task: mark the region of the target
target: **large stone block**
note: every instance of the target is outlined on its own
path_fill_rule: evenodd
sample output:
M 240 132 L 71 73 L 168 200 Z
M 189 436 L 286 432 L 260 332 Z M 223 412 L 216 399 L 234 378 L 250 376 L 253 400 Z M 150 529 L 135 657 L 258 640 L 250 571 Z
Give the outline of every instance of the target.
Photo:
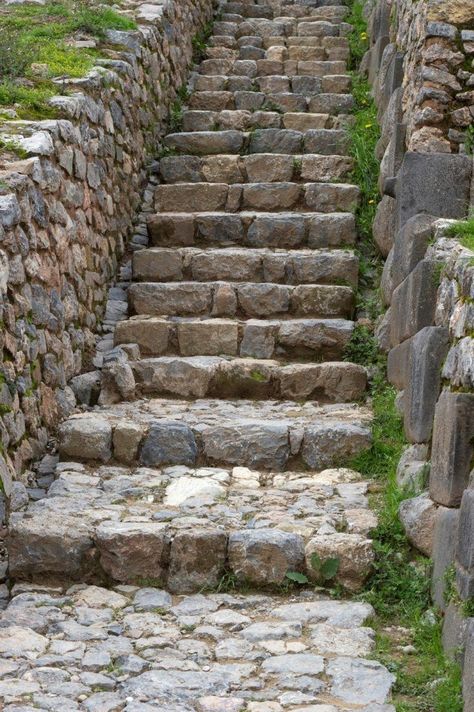
M 404 390 L 407 384 L 410 371 L 411 347 L 412 339 L 408 339 L 391 349 L 388 354 L 387 367 L 387 375 L 389 382 L 399 390 Z
M 284 582 L 287 571 L 302 571 L 304 567 L 304 542 L 301 536 L 275 529 L 262 529 L 237 532 L 230 535 L 228 549 L 229 565 L 239 580 L 259 585 L 278 584 Z
M 59 451 L 62 459 L 95 460 L 106 462 L 111 458 L 112 450 L 112 426 L 106 419 L 93 416 L 72 418 L 63 423 L 59 432 Z
M 170 540 L 165 525 L 160 523 L 136 522 L 104 522 L 98 527 L 94 538 L 100 554 L 100 562 L 104 571 L 115 580 L 125 583 L 132 583 L 141 578 L 151 578 L 155 581 L 163 582 L 165 578 L 169 557 Z
M 359 590 L 371 572 L 374 556 L 371 540 L 359 534 L 341 532 L 328 535 L 318 535 L 314 537 L 307 543 L 305 552 L 308 576 L 311 580 L 318 581 L 318 573 L 314 569 L 311 562 L 315 552 L 323 562 L 329 558 L 336 558 L 340 561 L 335 581 L 351 591 Z
M 310 425 L 305 428 L 301 452 L 303 460 L 308 467 L 316 469 L 323 469 L 339 461 L 345 460 L 369 447 L 371 440 L 370 428 L 353 423 L 333 422 Z
M 158 467 L 165 464 L 170 465 L 194 465 L 197 457 L 197 445 L 192 431 L 187 424 L 177 421 L 169 421 L 163 420 L 152 424 L 141 448 L 140 457 L 141 464 L 151 467 Z
M 441 395 L 436 406 L 433 431 L 430 482 L 430 494 L 435 501 L 449 507 L 455 507 L 459 506 L 464 491 L 468 484 L 474 449 L 474 394 L 466 393 L 457 393 L 444 390 Z
M 392 276 L 395 288 L 409 275 L 416 266 L 424 257 L 429 243 L 432 237 L 432 225 L 435 219 L 432 216 L 424 214 L 417 214 L 409 219 L 399 230 L 395 236 L 394 243 L 394 256 Z
M 473 673 L 474 667 L 474 618 L 470 618 L 467 623 L 465 635 L 465 647 L 463 673 L 463 690 L 464 708 L 465 712 L 469 712 L 470 710 L 474 710 L 474 677 Z
M 281 423 L 241 421 L 233 424 L 210 427 L 202 432 L 202 437 L 205 456 L 212 462 L 219 463 L 228 463 L 256 468 L 264 468 L 280 470 L 284 469 L 290 453 L 289 448 L 287 423 Z
M 169 572 L 168 577 L 168 587 L 170 591 L 181 594 L 200 590 L 204 587 L 214 587 L 218 584 L 224 570 L 226 559 L 227 537 L 224 531 L 216 529 L 194 529 L 190 531 L 183 531 L 176 534 L 171 544 Z
M 441 507 L 437 513 L 434 530 L 432 560 L 433 558 L 433 568 L 431 590 L 433 600 L 437 607 L 444 611 L 447 605 L 445 598 L 446 583 L 445 578 L 446 571 L 453 565 L 458 534 L 459 512 L 457 509 L 450 509 Z
M 464 600 L 474 597 L 474 489 L 470 488 L 465 490 L 462 498 L 459 516 L 458 538 L 456 550 L 457 575 L 456 577 L 458 590 L 461 598 Z
M 428 494 L 425 493 L 416 497 L 404 500 L 399 507 L 399 514 L 400 520 L 404 528 L 408 539 L 413 546 L 427 556 L 430 557 L 432 553 L 434 529 L 437 508 L 435 503 L 431 500 Z
M 404 399 L 404 421 L 405 433 L 409 441 L 418 443 L 426 442 L 430 439 L 436 403 L 441 387 L 441 367 L 449 348 L 449 336 L 448 329 L 441 327 L 425 327 L 411 339 L 411 352 L 409 376 L 406 385 Z
M 409 218 L 419 213 L 425 213 L 439 217 L 459 219 L 464 218 L 468 211 L 472 170 L 472 160 L 467 156 L 456 154 L 407 152 L 405 156 L 397 178 L 396 187 L 397 209 L 397 228 L 402 227 Z
M 404 281 L 394 290 L 392 298 L 391 342 L 394 347 L 427 326 L 431 326 L 434 322 L 438 284 L 439 266 L 437 262 L 429 260 L 422 260 Z
M 395 230 L 395 200 L 391 197 L 385 194 L 377 207 L 376 213 L 373 224 L 373 237 L 383 257 L 387 257 L 393 245 Z

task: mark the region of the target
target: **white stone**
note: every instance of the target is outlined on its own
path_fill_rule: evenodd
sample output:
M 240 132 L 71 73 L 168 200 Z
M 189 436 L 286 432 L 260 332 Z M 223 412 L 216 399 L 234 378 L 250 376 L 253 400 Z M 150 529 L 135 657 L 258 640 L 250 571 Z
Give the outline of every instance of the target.
M 178 506 L 187 500 L 193 498 L 203 498 L 215 500 L 220 497 L 225 495 L 227 489 L 211 478 L 182 477 L 182 478 L 175 480 L 167 487 L 165 496 L 163 502 L 164 506 Z

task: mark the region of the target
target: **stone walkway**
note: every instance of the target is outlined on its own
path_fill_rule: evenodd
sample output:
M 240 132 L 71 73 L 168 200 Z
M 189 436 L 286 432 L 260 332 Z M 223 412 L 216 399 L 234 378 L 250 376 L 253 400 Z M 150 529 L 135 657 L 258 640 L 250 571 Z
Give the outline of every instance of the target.
M 368 484 L 343 464 L 370 445 L 370 411 L 361 404 L 366 388 L 366 370 L 342 359 L 352 332 L 358 261 L 353 249 L 358 188 L 344 181 L 351 169 L 346 128 L 353 103 L 346 65 L 348 54 L 346 7 L 304 0 L 297 4 L 222 3 L 205 58 L 192 78 L 192 92 L 183 115 L 183 132 L 167 135 L 153 198 L 155 213 L 148 222 L 149 245 L 133 254 L 133 282 L 128 291 L 130 316 L 115 328 L 115 349 L 104 354 L 99 405 L 86 405 L 61 426 L 57 457 L 48 456 L 42 466 L 43 482 L 55 476 L 47 492 L 11 512 L 8 542 L 12 598 L 0 620 L 0 696 L 6 712 L 49 710 L 209 712 L 349 712 L 394 712 L 388 701 L 394 676 L 371 658 L 375 633 L 363 624 L 374 614 L 369 605 L 349 600 L 369 576 L 373 557 L 369 533 L 377 521 L 367 505 Z M 287 574 L 305 576 L 310 583 L 321 583 L 320 565 L 333 558 L 337 565 L 331 581 L 346 590 L 345 599 L 333 600 L 320 586 L 291 590 Z M 85 378 L 84 403 L 88 404 L 94 377 Z

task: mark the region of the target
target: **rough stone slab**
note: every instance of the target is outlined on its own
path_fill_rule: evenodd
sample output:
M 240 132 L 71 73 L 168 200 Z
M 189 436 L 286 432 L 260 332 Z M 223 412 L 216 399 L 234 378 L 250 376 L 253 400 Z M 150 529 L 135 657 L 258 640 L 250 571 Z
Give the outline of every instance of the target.
M 441 395 L 436 406 L 433 431 L 430 481 L 430 494 L 434 501 L 448 507 L 454 507 L 459 506 L 463 492 L 469 482 L 469 474 L 472 466 L 474 427 L 474 395 L 467 393 L 457 393 L 444 390 Z

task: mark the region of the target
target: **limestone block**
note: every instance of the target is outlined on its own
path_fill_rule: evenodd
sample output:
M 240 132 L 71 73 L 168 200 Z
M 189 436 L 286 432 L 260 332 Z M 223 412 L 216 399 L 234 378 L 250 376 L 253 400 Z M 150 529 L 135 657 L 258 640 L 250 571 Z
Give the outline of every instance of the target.
M 158 467 L 165 464 L 170 465 L 194 465 L 197 457 L 197 445 L 192 430 L 185 424 L 178 421 L 161 420 L 152 424 L 143 442 L 140 452 L 140 464 L 151 467 Z
M 175 535 L 171 544 L 168 583 L 169 590 L 180 594 L 198 591 L 204 587 L 215 587 L 219 582 L 225 567 L 226 560 L 227 538 L 225 532 L 217 529 L 194 529 L 190 531 L 179 532 Z
M 431 500 L 428 493 L 423 493 L 422 495 L 409 499 L 403 501 L 399 508 L 399 516 L 407 537 L 413 546 L 427 556 L 431 557 L 433 546 L 434 528 L 436 519 L 437 507 L 435 503 Z
M 405 280 L 394 290 L 392 300 L 391 345 L 396 346 L 425 327 L 433 325 L 436 303 L 436 295 L 438 287 L 438 278 L 439 266 L 435 261 L 423 259 L 415 268 Z
M 287 571 L 301 571 L 304 565 L 304 543 L 302 537 L 296 534 L 284 532 L 276 529 L 262 529 L 237 532 L 230 535 L 228 548 L 229 564 L 238 579 L 258 585 L 278 584 L 284 582 Z
M 59 430 L 59 451 L 62 459 L 95 460 L 106 462 L 111 458 L 112 436 L 112 424 L 103 418 L 89 415 L 90 416 L 72 418 L 63 423 Z
M 113 522 L 109 521 L 99 525 L 95 534 L 95 542 L 100 554 L 100 563 L 104 571 L 114 579 L 123 583 L 132 583 L 141 578 L 151 578 L 156 581 L 165 579 L 169 556 L 170 541 L 165 525 L 160 523 L 136 522 Z
M 435 605 L 444 611 L 448 603 L 445 599 L 445 592 L 446 588 L 445 573 L 454 563 L 456 545 L 458 538 L 459 510 L 440 507 L 436 516 L 433 539 L 433 550 L 432 554 L 433 562 L 433 568 L 431 590 L 432 597 Z

